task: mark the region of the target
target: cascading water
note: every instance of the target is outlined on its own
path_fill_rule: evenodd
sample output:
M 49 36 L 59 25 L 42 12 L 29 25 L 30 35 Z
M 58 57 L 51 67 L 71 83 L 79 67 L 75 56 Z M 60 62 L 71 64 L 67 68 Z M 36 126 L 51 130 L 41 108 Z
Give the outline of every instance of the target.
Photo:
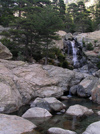
M 73 59 L 74 67 L 76 65 L 78 60 L 77 55 L 77 50 L 75 46 L 75 41 L 73 41 L 75 40 L 71 41 L 72 50 L 73 54 Z

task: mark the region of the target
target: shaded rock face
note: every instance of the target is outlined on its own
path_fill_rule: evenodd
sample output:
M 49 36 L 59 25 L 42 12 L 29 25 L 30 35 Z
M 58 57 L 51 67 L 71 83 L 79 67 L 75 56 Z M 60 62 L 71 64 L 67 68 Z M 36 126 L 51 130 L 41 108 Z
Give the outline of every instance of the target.
M 60 111 L 61 111 L 61 110 L 66 108 L 66 106 L 61 102 L 54 97 L 48 97 L 46 98 L 37 98 L 31 103 L 31 107 L 39 107 L 47 109 L 49 112 L 52 112 L 57 111 L 55 112 Z
M 99 104 L 100 104 L 100 77 L 98 82 L 94 87 L 91 94 L 92 98 L 93 101 Z
M 17 116 L 8 115 L 0 114 L 0 134 L 17 134 L 28 133 L 35 132 L 34 128 L 36 128 L 36 126 L 32 123 L 29 121 Z
M 75 85 L 70 88 L 70 92 L 73 94 L 76 94 L 81 97 L 87 97 L 91 96 L 91 93 L 94 88 L 97 84 L 98 82 L 98 78 L 91 76 L 87 76 L 86 78 L 81 81 L 78 85 Z
M 3 113 L 10 113 L 18 110 L 21 106 L 26 104 L 29 103 L 30 100 L 35 98 L 38 97 L 55 97 L 57 98 L 62 96 L 64 92 L 64 91 L 68 91 L 70 89 L 68 87 L 75 83 L 79 84 L 79 83 L 84 76 L 85 75 L 79 75 L 79 73 L 71 71 L 72 70 L 64 69 L 59 67 L 51 66 L 50 65 L 44 66 L 37 64 L 30 64 L 20 61 L 14 61 L 0 60 L 0 112 Z M 76 80 L 75 82 L 75 78 L 77 78 Z
M 43 98 L 41 98 L 37 97 L 33 102 L 32 101 L 30 105 L 32 107 L 30 108 L 37 107 L 43 108 L 49 111 L 50 113 L 52 110 L 49 103 Z
M 70 59 L 73 61 L 73 66 L 76 68 L 78 68 L 82 66 L 86 61 L 85 57 L 84 59 L 83 57 L 83 53 L 81 45 L 77 42 L 77 40 L 73 38 L 72 34 L 69 33 L 65 35 L 64 42 L 64 48 L 63 46 L 64 53 L 67 53 L 69 57 L 71 57 L 72 54 L 72 59 L 70 58 L 68 60 L 68 56 L 67 58 L 68 62 L 69 60 Z
M 92 109 L 89 109 L 86 107 L 76 104 L 76 105 L 71 106 L 67 109 L 66 114 L 70 115 L 79 116 L 79 117 L 85 115 L 89 115 L 93 114 L 93 113 Z
M 96 122 L 95 122 L 89 125 L 85 131 L 86 132 L 81 133 L 84 134 L 99 134 L 100 130 L 100 121 Z
M 66 130 L 61 128 L 55 127 L 50 128 L 48 130 L 48 134 L 75 134 L 77 133 L 69 130 Z
M 0 42 L 0 59 L 11 59 L 12 58 L 12 54 L 9 49 Z

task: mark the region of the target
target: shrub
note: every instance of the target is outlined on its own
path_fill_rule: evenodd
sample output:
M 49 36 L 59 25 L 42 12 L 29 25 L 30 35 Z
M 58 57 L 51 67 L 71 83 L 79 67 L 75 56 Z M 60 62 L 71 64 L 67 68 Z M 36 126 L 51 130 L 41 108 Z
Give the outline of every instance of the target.
M 87 50 L 93 50 L 94 49 L 92 43 L 88 43 L 86 47 Z

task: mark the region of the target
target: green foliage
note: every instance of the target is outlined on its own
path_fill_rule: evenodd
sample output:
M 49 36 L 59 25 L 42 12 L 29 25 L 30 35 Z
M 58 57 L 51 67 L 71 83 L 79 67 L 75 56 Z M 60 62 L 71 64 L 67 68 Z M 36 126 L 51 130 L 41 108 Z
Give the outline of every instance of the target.
M 0 39 L 0 40 L 2 43 L 4 45 L 10 50 L 13 55 L 13 58 L 18 57 L 19 52 L 21 52 L 21 48 L 19 47 L 17 43 L 12 42 L 10 39 L 4 38 L 2 39 Z
M 83 47 L 87 47 L 86 46 L 84 39 L 82 39 L 82 40 Z
M 23 8 L 24 14 L 23 14 L 24 16 L 19 15 L 19 17 L 16 17 L 16 18 L 10 26 L 11 28 L 8 32 L 2 33 L 5 36 L 9 39 L 10 38 L 12 42 L 10 42 L 8 43 L 8 40 L 6 40 L 7 43 L 10 44 L 16 44 L 12 47 L 15 47 L 21 50 L 21 51 L 19 54 L 23 54 L 25 58 L 27 61 L 32 57 L 37 60 L 40 60 L 45 52 L 46 61 L 48 58 L 49 50 L 48 50 L 49 48 L 52 44 L 52 40 L 58 40 L 59 38 L 56 32 L 61 29 L 63 25 L 63 21 L 62 20 L 59 16 L 59 12 L 52 8 L 54 7 L 50 6 L 45 6 L 44 8 L 39 6 L 40 7 L 36 6 L 37 4 L 41 3 L 40 0 L 36 0 L 35 6 L 33 10 L 32 5 L 27 2 L 27 0 L 22 0 L 24 1 L 17 1 L 18 3 L 23 5 L 25 8 Z M 47 2 L 49 0 L 44 0 L 44 2 Z M 19 8 L 17 9 L 21 11 L 22 11 Z M 26 6 L 28 10 L 26 11 Z M 34 12 L 31 11 L 35 10 L 34 11 Z M 47 65 L 47 60 L 46 63 Z M 18 52 L 17 54 L 18 56 Z
M 99 40 L 94 40 L 94 43 L 97 43 L 98 41 Z
M 70 32 L 73 30 L 73 32 L 77 31 L 82 32 L 89 32 L 93 31 L 91 17 L 90 18 L 90 13 L 86 8 L 83 2 L 81 1 L 80 0 L 77 4 L 73 3 L 70 4 L 67 9 L 67 14 L 69 15 L 66 15 L 71 17 L 70 21 L 67 21 L 66 24 L 67 25 L 71 24 L 69 25 L 73 27 L 72 28 L 74 29 L 70 29 Z
M 100 62 L 98 62 L 97 65 L 98 69 L 100 69 Z
M 94 49 L 92 43 L 88 43 L 86 46 L 86 49 L 89 50 L 93 50 Z

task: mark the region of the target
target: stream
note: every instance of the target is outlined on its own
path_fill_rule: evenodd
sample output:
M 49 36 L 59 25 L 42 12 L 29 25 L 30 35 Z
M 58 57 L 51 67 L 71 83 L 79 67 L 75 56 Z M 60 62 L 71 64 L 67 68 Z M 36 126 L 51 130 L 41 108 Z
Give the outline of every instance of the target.
M 38 126 L 36 129 L 37 133 L 35 134 L 47 134 L 47 130 L 51 127 L 59 127 L 65 129 L 71 130 L 76 132 L 78 134 L 82 134 L 82 132 L 84 132 L 88 125 L 90 125 L 92 123 L 100 120 L 100 115 L 99 117 L 96 113 L 96 111 L 100 111 L 100 105 L 94 103 L 88 99 L 80 98 L 73 97 L 68 100 L 61 101 L 66 105 L 66 109 L 70 107 L 69 106 L 77 104 L 79 104 L 83 106 L 87 106 L 86 107 L 91 109 L 95 112 L 94 113 L 93 115 L 80 117 L 80 118 L 75 116 L 71 116 L 64 114 L 58 114 L 60 115 L 54 114 L 53 117 L 47 119 L 47 118 L 38 119 L 34 118 L 36 119 L 27 119 L 29 120 Z

